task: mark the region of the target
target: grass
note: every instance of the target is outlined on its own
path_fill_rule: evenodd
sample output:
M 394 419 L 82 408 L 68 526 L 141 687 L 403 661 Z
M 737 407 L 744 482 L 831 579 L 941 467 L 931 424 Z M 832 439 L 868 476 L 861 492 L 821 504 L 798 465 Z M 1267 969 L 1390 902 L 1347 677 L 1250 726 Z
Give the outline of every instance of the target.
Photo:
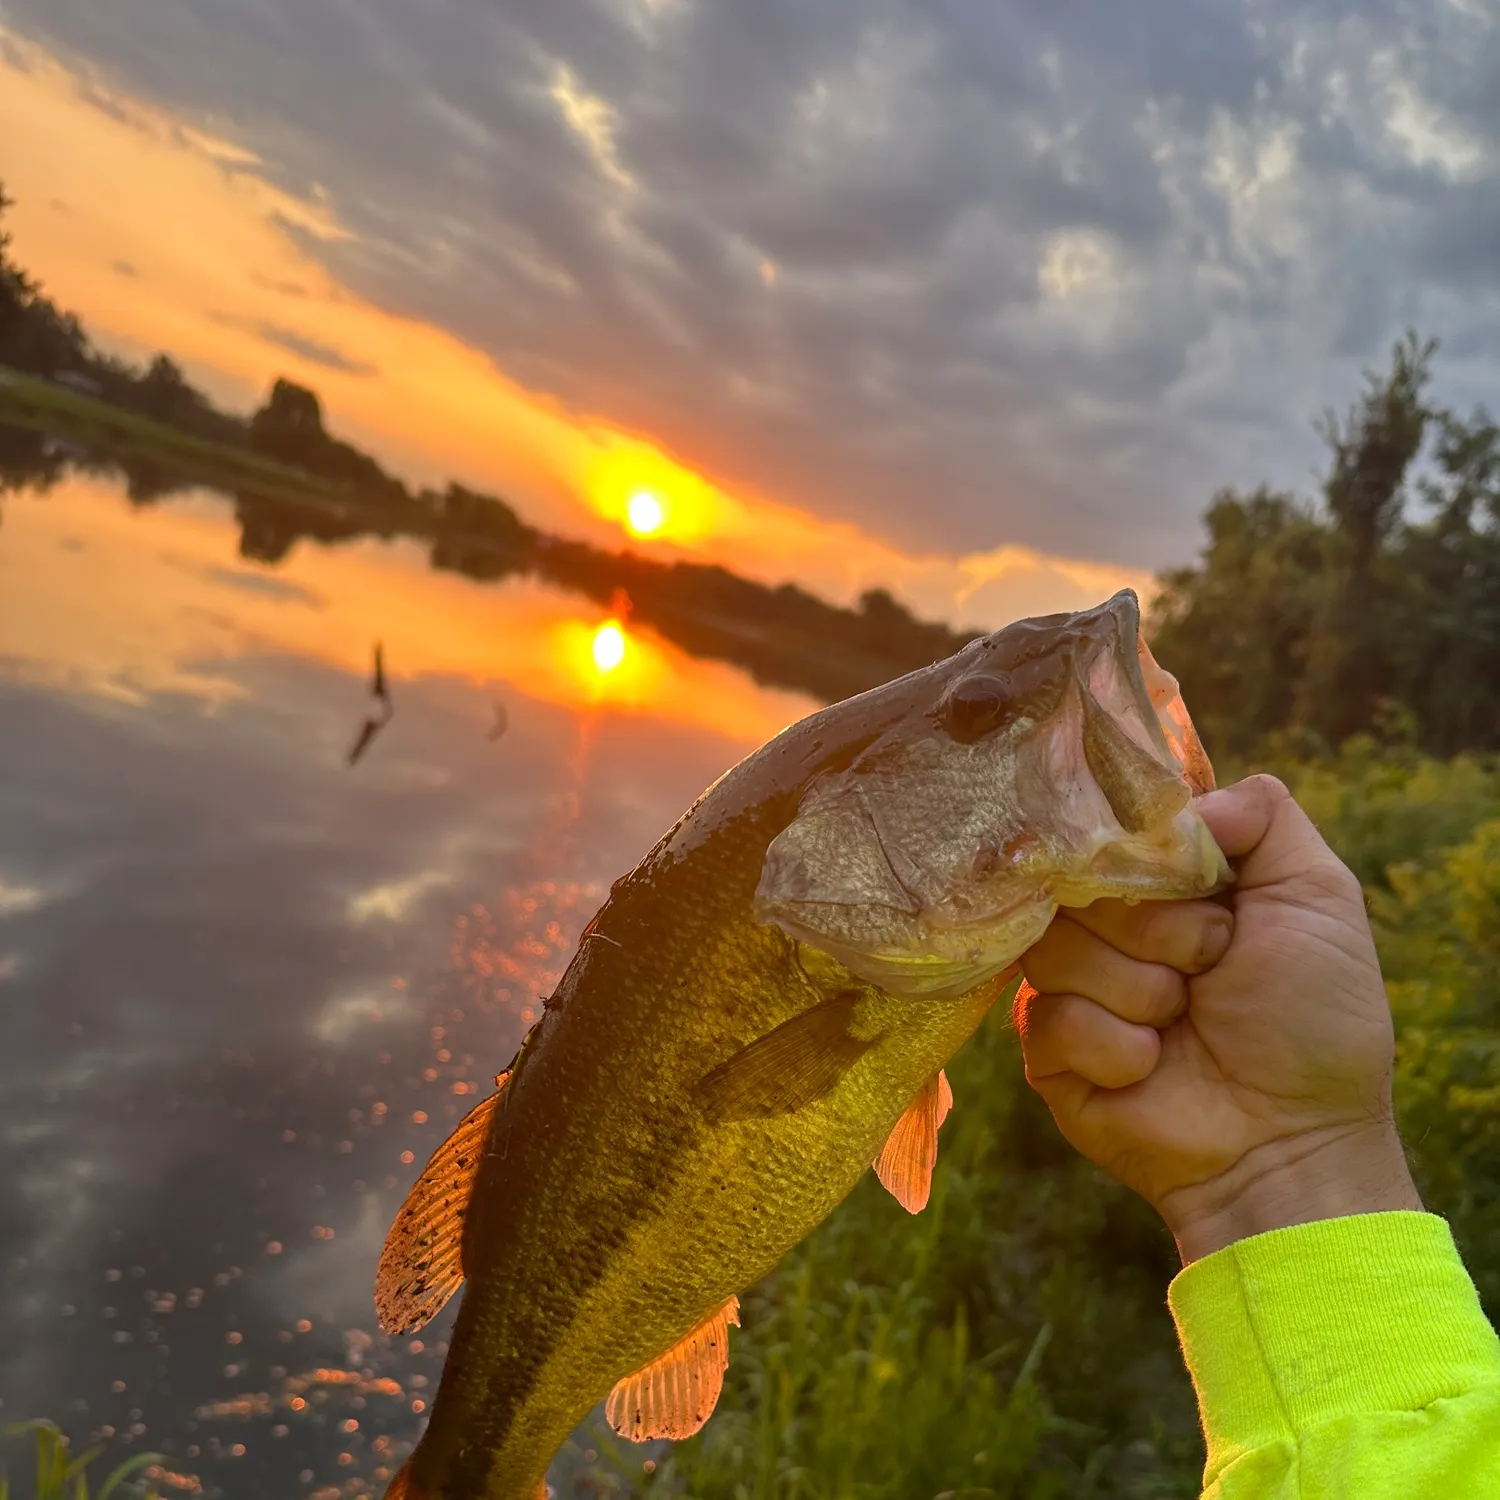
M 0 1477 L 0 1500 L 106 1500 L 143 1470 L 159 1462 L 162 1455 L 151 1453 L 137 1454 L 118 1464 L 104 1477 L 96 1490 L 91 1490 L 88 1470 L 103 1453 L 103 1445 L 97 1445 L 74 1457 L 68 1437 L 55 1424 L 43 1418 L 7 1427 L 5 1435 L 13 1437 L 32 1433 L 35 1447 L 35 1481 L 29 1497 L 20 1488 L 13 1488 L 8 1474 Z M 145 1492 L 147 1500 L 156 1500 L 157 1492 L 153 1487 Z
M 126 462 L 135 459 L 173 467 L 197 483 L 231 493 L 241 489 L 301 504 L 337 505 L 341 509 L 354 508 L 358 504 L 335 484 L 247 449 L 206 440 L 96 398 L 66 390 L 46 380 L 0 366 L 0 424 L 42 432 Z

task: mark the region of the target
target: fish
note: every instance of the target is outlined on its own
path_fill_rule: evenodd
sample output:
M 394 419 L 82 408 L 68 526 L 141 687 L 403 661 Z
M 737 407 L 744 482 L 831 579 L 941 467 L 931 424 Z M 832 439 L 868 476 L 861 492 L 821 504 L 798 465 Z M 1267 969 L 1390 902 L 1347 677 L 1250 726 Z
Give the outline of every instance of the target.
M 1060 906 L 1212 895 L 1233 876 L 1192 801 L 1214 778 L 1175 681 L 1150 655 L 1129 589 L 1088 610 L 1022 620 L 971 642 L 954 656 L 805 717 L 715 781 L 610 893 L 506 1071 L 433 1156 L 393 1223 L 376 1274 L 376 1309 L 385 1332 L 414 1331 L 464 1287 L 439 1387 L 421 1442 L 389 1482 L 386 1500 L 545 1500 L 547 1466 L 570 1432 L 602 1399 L 610 1426 L 630 1440 L 688 1437 L 708 1420 L 721 1389 L 741 1294 L 811 1232 L 872 1169 L 908 1213 L 927 1204 L 941 1125 L 954 1100 L 943 1068 L 984 1019 Z

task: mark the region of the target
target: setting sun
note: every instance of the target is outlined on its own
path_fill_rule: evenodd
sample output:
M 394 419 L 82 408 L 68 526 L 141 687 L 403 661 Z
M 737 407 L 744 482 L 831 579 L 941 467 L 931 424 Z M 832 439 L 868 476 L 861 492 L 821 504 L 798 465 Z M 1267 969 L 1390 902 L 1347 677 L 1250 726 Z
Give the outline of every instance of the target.
M 624 633 L 618 623 L 611 621 L 601 626 L 593 637 L 592 654 L 595 666 L 602 673 L 609 673 L 619 667 L 624 660 L 626 645 Z
M 658 497 L 649 491 L 641 490 L 632 495 L 628 503 L 627 518 L 630 529 L 636 534 L 643 536 L 651 535 L 660 530 L 664 520 L 664 509 Z

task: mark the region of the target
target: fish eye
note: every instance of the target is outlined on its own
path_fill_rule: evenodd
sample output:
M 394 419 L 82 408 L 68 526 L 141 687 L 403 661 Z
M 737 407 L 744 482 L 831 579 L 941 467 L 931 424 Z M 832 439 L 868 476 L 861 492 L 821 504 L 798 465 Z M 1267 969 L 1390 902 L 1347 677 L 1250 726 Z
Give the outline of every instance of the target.
M 1007 673 L 988 672 L 967 676 L 956 683 L 943 705 L 943 722 L 950 735 L 961 743 L 972 743 L 998 727 L 1010 717 L 1015 700 L 1013 685 Z

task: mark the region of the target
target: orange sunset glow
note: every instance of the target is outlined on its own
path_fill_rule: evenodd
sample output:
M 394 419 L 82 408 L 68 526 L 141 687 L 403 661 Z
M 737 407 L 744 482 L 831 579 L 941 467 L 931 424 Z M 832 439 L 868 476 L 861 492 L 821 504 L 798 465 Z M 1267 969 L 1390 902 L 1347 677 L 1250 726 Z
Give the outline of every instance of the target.
M 7 515 L 0 578 L 7 616 L 6 649 L 14 673 L 25 680 L 80 689 L 128 704 L 162 692 L 185 694 L 211 707 L 243 696 L 226 666 L 255 654 L 285 653 L 365 676 L 375 633 L 390 641 L 388 669 L 393 678 L 447 676 L 471 684 L 502 683 L 532 699 L 568 708 L 602 708 L 705 730 L 751 747 L 817 706 L 801 694 L 758 688 L 730 666 L 693 657 L 652 635 L 594 615 L 550 591 L 518 580 L 499 590 L 423 569 L 420 549 L 408 542 L 346 550 L 298 548 L 278 571 L 276 592 L 254 590 L 254 572 L 226 567 L 220 501 L 206 499 L 140 515 L 124 510 L 108 483 L 78 478 Z M 242 584 L 226 595 L 224 580 Z
M 330 426 L 415 482 L 459 481 L 503 492 L 532 523 L 602 544 L 649 538 L 657 550 L 726 563 L 747 576 L 777 583 L 790 577 L 840 602 L 873 585 L 889 586 L 921 613 L 986 626 L 1037 610 L 1078 607 L 1126 583 L 1149 592 L 1148 576 L 1108 564 L 1048 557 L 1017 545 L 965 556 L 910 555 L 848 523 L 825 520 L 761 495 L 733 494 L 676 459 L 648 435 L 627 432 L 516 383 L 482 354 L 432 326 L 382 310 L 343 287 L 298 244 L 347 242 L 351 235 L 321 191 L 299 198 L 264 181 L 255 155 L 234 142 L 231 125 L 185 121 L 66 64 L 0 27 L 0 126 L 16 251 L 60 304 L 77 310 L 98 342 L 135 357 L 166 349 L 216 398 L 243 411 L 258 403 L 278 373 L 315 387 L 326 404 Z

